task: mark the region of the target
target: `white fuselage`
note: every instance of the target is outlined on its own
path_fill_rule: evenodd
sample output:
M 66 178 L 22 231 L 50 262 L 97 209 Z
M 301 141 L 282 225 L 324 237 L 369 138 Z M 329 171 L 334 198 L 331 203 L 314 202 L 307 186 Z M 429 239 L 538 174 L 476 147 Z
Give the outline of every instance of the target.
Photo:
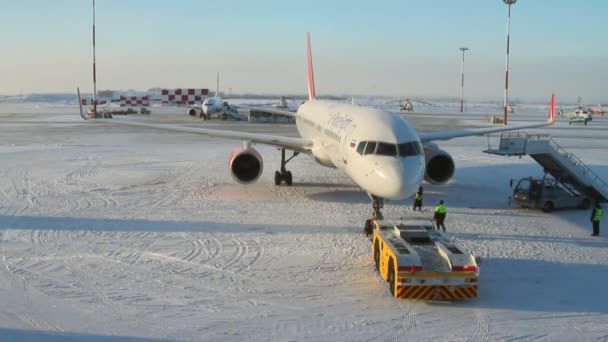
M 568 112 L 565 116 L 569 118 L 570 119 L 575 119 L 588 120 L 592 118 L 592 116 L 589 112 L 585 110 L 580 109 L 573 112 L 569 113 Z
M 205 115 L 210 116 L 210 115 L 222 113 L 224 109 L 223 102 L 222 98 L 218 96 L 216 96 L 205 99 L 202 104 L 202 110 Z
M 314 148 L 311 152 L 316 161 L 325 166 L 338 168 L 344 172 L 355 182 L 367 192 L 378 197 L 396 200 L 406 198 L 414 194 L 418 188 L 424 175 L 425 160 L 420 141 L 415 131 L 402 117 L 392 113 L 373 108 L 320 100 L 307 101 L 299 107 L 296 117 L 296 126 L 301 136 L 314 141 Z M 358 145 L 362 142 L 377 142 L 378 150 L 368 149 L 367 153 Z M 399 156 L 399 143 L 402 147 L 403 156 Z M 407 150 L 418 151 L 413 153 Z

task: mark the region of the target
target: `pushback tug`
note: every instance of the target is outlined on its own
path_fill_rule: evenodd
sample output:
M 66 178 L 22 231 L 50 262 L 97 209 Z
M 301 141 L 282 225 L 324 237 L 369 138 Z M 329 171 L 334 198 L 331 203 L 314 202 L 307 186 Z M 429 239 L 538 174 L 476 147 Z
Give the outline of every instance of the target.
M 372 241 L 372 251 L 376 269 L 389 286 L 390 292 L 394 297 L 409 299 L 444 300 L 476 298 L 479 269 L 474 255 L 447 233 L 435 229 L 431 221 L 424 219 L 418 220 L 373 220 Z

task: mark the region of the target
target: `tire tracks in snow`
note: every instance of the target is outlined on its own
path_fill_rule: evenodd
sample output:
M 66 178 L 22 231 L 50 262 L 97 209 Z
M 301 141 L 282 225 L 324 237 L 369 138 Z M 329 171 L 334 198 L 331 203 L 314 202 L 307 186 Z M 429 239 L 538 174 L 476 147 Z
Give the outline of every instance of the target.
M 52 323 L 44 319 L 40 319 L 36 317 L 37 314 L 33 307 L 32 300 L 28 293 L 30 285 L 26 277 L 23 275 L 28 273 L 21 269 L 16 265 L 11 264 L 11 256 L 7 256 L 4 245 L 8 241 L 7 236 L 7 231 L 0 231 L 0 252 L 3 266 L 0 269 L 0 274 L 5 273 L 2 277 L 7 280 L 11 294 L 16 294 L 18 298 L 22 299 L 23 306 L 21 306 L 21 311 L 17 313 L 8 313 L 9 318 L 19 321 L 37 330 L 53 331 L 58 332 L 63 332 L 64 330 L 61 326 Z
M 467 339 L 467 342 L 485 342 L 489 340 L 490 328 L 490 321 L 486 314 L 482 310 L 478 309 L 472 309 L 477 323 L 476 328 L 472 336 Z

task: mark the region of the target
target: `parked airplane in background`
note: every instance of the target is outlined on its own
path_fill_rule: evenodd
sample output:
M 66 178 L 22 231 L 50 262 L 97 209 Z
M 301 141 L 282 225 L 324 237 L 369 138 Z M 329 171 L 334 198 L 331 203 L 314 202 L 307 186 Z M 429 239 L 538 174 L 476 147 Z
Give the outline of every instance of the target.
M 600 107 L 593 107 L 589 106 L 588 109 L 592 114 L 604 115 L 605 113 L 605 111 Z
M 276 108 L 279 109 L 287 109 L 289 107 L 285 96 L 281 96 L 278 103 L 276 104 Z
M 576 110 L 571 112 L 563 113 L 562 110 L 558 110 L 558 115 L 564 117 L 568 119 L 569 124 L 576 123 L 581 123 L 585 125 L 587 125 L 588 122 L 592 121 L 592 115 L 589 111 L 582 107 L 580 107 Z
M 411 100 L 409 98 L 405 99 L 386 102 L 389 103 L 394 103 L 398 102 L 400 107 L 400 111 L 408 111 L 412 112 L 414 108 L 413 103 L 414 102 L 416 102 L 427 105 L 431 105 L 431 103 L 419 100 Z
M 198 134 L 243 141 L 242 145 L 234 149 L 229 157 L 229 172 L 237 183 L 248 184 L 257 181 L 263 170 L 263 159 L 252 144 L 259 143 L 275 146 L 281 149 L 282 156 L 279 170 L 275 172 L 274 185 L 292 184 L 292 173 L 286 169 L 286 164 L 300 153 L 308 154 L 318 163 L 324 166 L 341 170 L 369 195 L 373 203 L 373 219 L 382 218 L 381 209 L 385 199 L 396 200 L 407 198 L 414 194 L 423 180 L 435 184 L 443 184 L 452 178 L 456 167 L 451 156 L 436 145 L 433 141 L 552 125 L 554 121 L 554 96 L 552 96 L 548 122 L 523 126 L 449 131 L 428 133 L 417 133 L 404 118 L 394 113 L 375 108 L 325 100 L 316 100 L 310 37 L 307 33 L 308 101 L 302 104 L 296 113 L 278 109 L 268 109 L 286 116 L 295 117 L 297 129 L 301 137 L 289 137 L 255 133 L 218 130 L 170 125 L 153 124 L 116 119 L 96 121 Z M 286 160 L 286 150 L 293 151 L 293 156 Z M 81 110 L 82 119 L 87 118 Z
M 247 108 L 253 108 L 258 109 L 259 107 L 263 107 L 268 108 L 269 106 L 273 108 L 280 109 L 289 109 L 290 107 L 288 100 L 285 96 L 281 96 L 279 100 L 275 102 L 269 103 L 257 103 L 241 106 L 238 107 Z M 291 102 L 295 101 L 290 99 Z
M 238 108 L 229 104 L 228 102 L 223 100 L 219 95 L 219 71 L 217 75 L 216 91 L 214 96 L 205 99 L 201 104 L 201 108 L 195 107 L 191 108 L 187 113 L 191 116 L 199 116 L 207 120 L 215 116 L 224 120 L 231 118 L 239 120 L 245 119 L 244 117 L 238 113 Z

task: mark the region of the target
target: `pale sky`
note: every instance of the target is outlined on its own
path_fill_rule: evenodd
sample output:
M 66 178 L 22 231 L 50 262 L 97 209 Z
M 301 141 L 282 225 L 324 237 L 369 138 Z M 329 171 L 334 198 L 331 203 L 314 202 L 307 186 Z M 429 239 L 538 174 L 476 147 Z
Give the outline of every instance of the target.
M 502 0 L 339 1 L 258 1 L 232 0 L 210 1 L 186 0 L 96 0 L 97 89 L 146 89 L 157 86 L 170 88 L 193 87 L 215 88 L 216 72 L 221 72 L 221 90 L 235 93 L 306 94 L 305 32 L 311 32 L 317 94 L 347 94 L 401 96 L 443 96 L 460 97 L 461 46 L 469 47 L 465 57 L 465 98 L 501 100 L 504 92 L 507 7 Z M 580 95 L 588 103 L 608 102 L 606 87 L 608 79 L 608 3 L 604 0 L 567 1 L 563 0 L 520 0 L 511 7 L 510 99 L 548 99 L 553 91 L 562 99 L 573 101 Z M 0 5 L 0 94 L 73 92 L 78 85 L 86 92 L 92 92 L 92 0 L 4 0 Z

